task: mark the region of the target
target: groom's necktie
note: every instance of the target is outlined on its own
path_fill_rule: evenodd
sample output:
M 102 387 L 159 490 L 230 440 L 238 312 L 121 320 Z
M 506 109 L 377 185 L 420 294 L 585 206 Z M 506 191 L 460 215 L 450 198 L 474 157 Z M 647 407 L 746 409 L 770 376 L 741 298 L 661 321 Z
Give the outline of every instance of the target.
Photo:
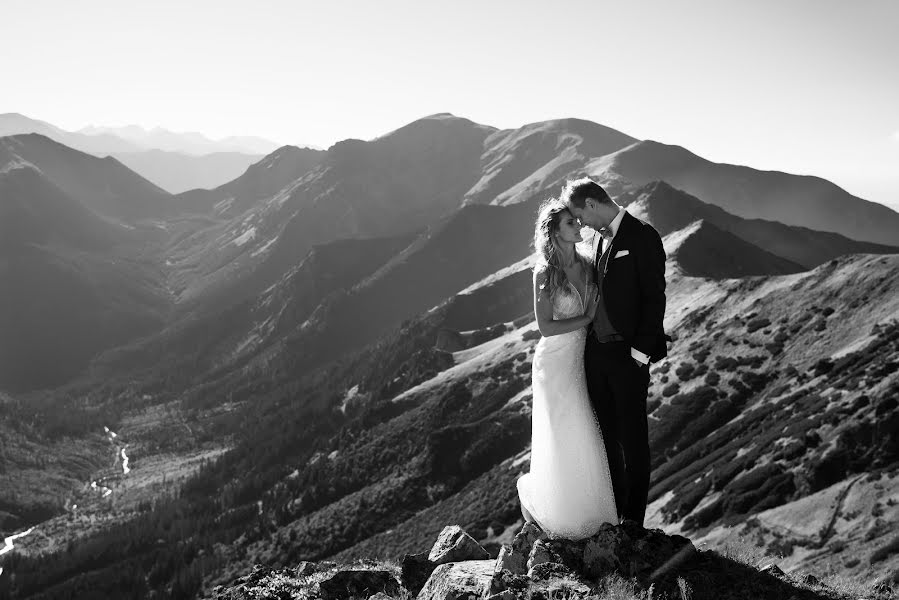
M 605 239 L 601 237 L 600 242 L 601 255 L 598 262 L 597 269 L 598 280 L 601 281 L 604 276 L 613 244 L 613 240 L 609 239 L 604 251 L 602 250 Z

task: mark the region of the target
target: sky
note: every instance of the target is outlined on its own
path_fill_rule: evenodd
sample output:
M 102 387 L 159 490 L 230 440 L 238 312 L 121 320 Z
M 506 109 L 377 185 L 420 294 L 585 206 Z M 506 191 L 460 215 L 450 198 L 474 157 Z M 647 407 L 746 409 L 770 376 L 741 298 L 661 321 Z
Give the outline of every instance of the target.
M 5 57 L 0 89 L 0 112 L 18 112 L 72 131 L 88 125 L 138 125 L 204 133 L 209 136 L 256 135 L 285 143 L 326 147 L 345 138 L 372 139 L 425 115 L 446 112 L 499 128 L 514 128 L 537 121 L 568 117 L 591 120 L 639 138 L 680 145 L 710 160 L 825 177 L 857 196 L 899 207 L 899 3 L 895 0 L 711 0 L 605 1 L 457 0 L 441 3 L 425 0 L 331 1 L 129 0 L 97 1 L 0 0 L 0 37 Z

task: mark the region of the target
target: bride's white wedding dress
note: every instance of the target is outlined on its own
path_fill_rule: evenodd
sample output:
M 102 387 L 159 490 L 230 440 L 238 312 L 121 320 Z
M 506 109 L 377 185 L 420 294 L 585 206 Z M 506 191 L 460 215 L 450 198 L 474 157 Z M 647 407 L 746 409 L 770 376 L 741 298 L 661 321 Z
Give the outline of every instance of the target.
M 587 389 L 583 358 L 586 330 L 581 328 L 569 333 L 541 338 L 536 347 L 532 368 L 532 435 L 530 472 L 518 479 L 517 486 L 521 504 L 552 538 L 580 539 L 594 534 L 603 523 L 618 524 L 618 517 L 602 433 L 590 402 Z M 569 289 L 554 293 L 552 298 L 554 319 L 561 319 L 579 316 L 585 312 L 578 290 L 569 282 Z

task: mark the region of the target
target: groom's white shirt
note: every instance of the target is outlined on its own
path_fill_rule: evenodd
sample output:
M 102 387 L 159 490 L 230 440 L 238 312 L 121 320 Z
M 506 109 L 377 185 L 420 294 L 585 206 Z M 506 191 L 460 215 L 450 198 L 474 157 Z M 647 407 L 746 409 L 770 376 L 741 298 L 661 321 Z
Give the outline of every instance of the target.
M 601 251 L 604 253 L 612 242 L 618 230 L 626 212 L 625 208 L 623 206 L 609 225 L 608 228 L 611 233 L 611 238 L 602 237 L 601 240 L 602 246 Z M 631 352 L 632 357 L 639 362 L 644 365 L 649 363 L 649 356 L 642 352 L 632 347 Z
M 618 230 L 623 219 L 624 214 L 626 213 L 626 209 L 622 207 L 616 216 L 609 225 L 608 228 L 612 234 L 610 238 L 602 237 L 602 252 L 604 252 L 612 242 Z

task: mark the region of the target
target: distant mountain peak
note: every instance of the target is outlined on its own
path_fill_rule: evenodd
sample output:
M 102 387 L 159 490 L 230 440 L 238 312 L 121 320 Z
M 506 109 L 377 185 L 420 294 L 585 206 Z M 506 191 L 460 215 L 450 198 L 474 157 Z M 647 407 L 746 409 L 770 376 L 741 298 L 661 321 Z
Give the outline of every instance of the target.
M 422 118 L 425 119 L 431 119 L 435 120 L 448 119 L 457 119 L 461 118 L 449 112 L 443 112 L 441 113 L 435 113 Z
M 692 276 L 716 279 L 735 278 L 758 275 L 782 275 L 796 273 L 806 270 L 800 265 L 775 255 L 719 228 L 706 220 L 698 220 L 681 230 L 666 236 L 664 243 L 666 252 L 680 267 L 684 273 Z

